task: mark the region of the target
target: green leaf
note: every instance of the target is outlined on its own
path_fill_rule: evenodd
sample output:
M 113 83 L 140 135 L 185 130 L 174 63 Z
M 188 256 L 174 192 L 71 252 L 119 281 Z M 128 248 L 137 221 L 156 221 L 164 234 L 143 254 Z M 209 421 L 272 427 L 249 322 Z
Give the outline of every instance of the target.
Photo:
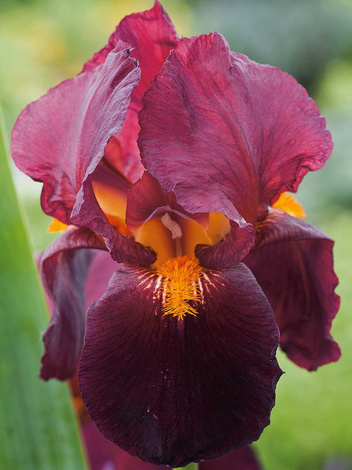
M 198 470 L 198 464 L 196 463 L 191 463 L 186 466 L 187 467 L 182 467 L 176 468 L 173 470 Z
M 0 108 L 0 242 L 0 469 L 5 470 L 83 470 L 87 468 L 77 424 L 71 404 L 69 392 L 66 384 L 53 381 L 46 383 L 38 378 L 41 356 L 43 352 L 41 334 L 47 326 L 49 317 L 29 245 L 26 231 L 10 172 L 2 113 Z

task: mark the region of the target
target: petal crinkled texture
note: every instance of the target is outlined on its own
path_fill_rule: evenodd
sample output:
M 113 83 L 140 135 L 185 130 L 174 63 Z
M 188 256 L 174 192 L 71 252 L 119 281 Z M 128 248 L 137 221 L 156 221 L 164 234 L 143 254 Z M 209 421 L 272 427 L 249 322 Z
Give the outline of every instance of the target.
M 132 182 L 136 181 L 141 175 L 143 171 L 143 166 L 140 161 L 139 150 L 136 142 L 140 128 L 138 122 L 138 113 L 142 106 L 141 100 L 150 83 L 167 58 L 171 49 L 175 47 L 179 40 L 174 27 L 168 15 L 160 3 L 156 1 L 154 7 L 150 10 L 130 15 L 124 18 L 110 37 L 107 45 L 100 51 L 94 55 L 92 59 L 85 64 L 83 72 L 90 71 L 98 65 L 104 63 L 109 53 L 115 47 L 119 40 L 126 42 L 132 46 L 132 56 L 138 60 L 141 71 L 141 80 L 138 86 L 132 93 L 131 104 L 126 117 L 126 121 L 122 130 L 109 144 L 107 148 L 106 156 L 110 163 Z
M 53 315 L 49 325 L 43 336 L 45 351 L 42 359 L 41 378 L 47 380 L 54 377 L 64 381 L 75 373 L 82 349 L 85 330 L 86 305 L 85 286 L 87 274 L 93 257 L 93 249 L 107 250 L 104 243 L 93 233 L 88 230 L 70 227 L 49 246 L 41 258 L 41 273 L 44 285 L 54 306 Z
M 124 122 L 132 90 L 138 83 L 141 74 L 136 61 L 130 56 L 128 47 L 125 43 L 119 42 L 104 64 L 87 73 L 65 81 L 51 90 L 43 97 L 27 106 L 20 115 L 13 129 L 11 149 L 16 165 L 33 179 L 44 182 L 41 200 L 43 211 L 66 224 L 70 224 L 71 212 L 75 205 L 75 212 L 79 214 L 81 202 L 76 203 L 77 194 L 84 191 L 85 182 L 104 156 L 104 149 L 109 139 L 120 131 Z M 99 207 L 93 196 L 90 207 L 92 212 Z
M 333 241 L 317 228 L 289 215 L 282 211 L 273 210 L 259 229 L 259 242 L 256 250 L 249 254 L 244 261 L 256 277 L 273 308 L 280 331 L 280 345 L 290 359 L 298 365 L 309 370 L 315 370 L 320 366 L 338 360 L 341 353 L 337 344 L 330 335 L 331 325 L 340 305 L 340 298 L 334 291 L 338 282 L 333 266 Z
M 177 45 L 179 39 L 171 20 L 159 1 L 156 1 L 154 6 L 149 10 L 142 12 L 129 15 L 124 18 L 116 28 L 115 32 L 110 36 L 108 44 L 100 51 L 94 55 L 92 59 L 84 65 L 83 72 L 90 71 L 98 65 L 104 63 L 108 55 L 116 46 L 119 41 L 124 41 L 132 46 L 132 56 L 138 60 L 142 73 L 142 78 L 141 83 L 136 90 L 140 100 L 149 86 L 151 81 L 158 72 L 168 56 L 171 49 Z
M 255 63 L 243 55 L 231 52 L 225 39 L 217 32 L 188 39 L 182 39 L 152 83 L 144 98 L 144 107 L 140 114 L 141 133 L 139 140 L 142 162 L 148 171 L 157 178 L 166 191 L 174 191 L 178 201 L 188 212 L 206 212 L 219 211 L 243 226 L 242 216 L 247 222 L 255 223 L 260 203 L 268 204 L 283 191 L 295 191 L 307 171 L 321 168 L 331 153 L 332 145 L 330 133 L 325 129 L 325 120 L 321 117 L 315 104 L 294 78 L 276 68 Z
M 214 458 L 231 449 L 245 445 L 259 438 L 264 427 L 269 424 L 269 416 L 274 403 L 276 382 L 282 373 L 274 357 L 279 338 L 277 326 L 269 303 L 249 270 L 242 263 L 233 268 L 219 271 L 208 271 L 200 280 L 203 299 L 196 304 L 197 316 L 186 315 L 184 321 L 162 313 L 163 296 L 160 277 L 150 271 L 124 266 L 115 272 L 104 295 L 88 310 L 86 338 L 79 369 L 80 390 L 89 415 L 103 434 L 129 453 L 152 463 L 169 465 L 175 467 L 197 460 Z

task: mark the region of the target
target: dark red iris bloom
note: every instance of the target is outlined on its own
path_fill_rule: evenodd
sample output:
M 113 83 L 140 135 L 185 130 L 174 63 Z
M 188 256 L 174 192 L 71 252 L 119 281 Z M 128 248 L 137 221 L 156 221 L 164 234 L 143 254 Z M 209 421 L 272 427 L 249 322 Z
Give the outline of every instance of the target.
M 89 469 L 94 470 L 166 470 L 171 468 L 165 465 L 155 465 L 141 460 L 132 456 L 115 445 L 101 434 L 89 418 L 84 404 L 80 395 L 77 374 L 70 381 L 71 391 L 75 409 L 80 422 L 81 432 L 89 463 Z M 244 446 L 213 460 L 204 460 L 199 465 L 199 470 L 261 470 L 261 466 L 255 453 L 252 447 L 248 446 Z M 95 269 L 91 269 L 87 277 L 86 284 L 86 288 L 87 301 L 91 303 L 102 295 L 104 291 L 104 276 L 102 281 L 100 273 L 105 271 L 105 281 L 108 282 L 108 275 L 109 271 L 113 272 L 115 266 L 110 257 L 107 257 L 106 252 L 100 252 L 95 259 Z M 50 308 L 52 309 L 52 305 L 49 301 Z M 106 267 L 108 271 L 106 274 Z
M 276 382 L 282 373 L 274 356 L 278 343 L 295 363 L 310 370 L 339 358 L 340 350 L 330 335 L 331 323 L 339 307 L 332 255 L 333 242 L 323 233 L 287 212 L 278 197 L 287 191 L 295 192 L 307 171 L 321 169 L 332 150 L 331 136 L 314 102 L 292 77 L 271 66 L 257 64 L 241 54 L 231 52 L 225 39 L 219 33 L 179 39 L 166 12 L 157 1 L 153 9 L 126 17 L 111 36 L 108 45 L 86 63 L 81 74 L 58 85 L 21 113 L 12 133 L 12 153 L 18 168 L 44 184 L 41 200 L 43 211 L 69 227 L 45 252 L 42 261 L 42 278 L 56 308 L 44 338 L 45 348 L 40 375 L 46 380 L 53 377 L 63 380 L 75 374 L 78 362 L 81 393 L 91 419 L 106 437 L 131 454 L 151 463 L 178 466 L 204 459 L 210 459 L 258 439 L 267 423 L 274 403 Z M 98 301 L 85 294 L 86 273 L 94 271 L 102 292 Z

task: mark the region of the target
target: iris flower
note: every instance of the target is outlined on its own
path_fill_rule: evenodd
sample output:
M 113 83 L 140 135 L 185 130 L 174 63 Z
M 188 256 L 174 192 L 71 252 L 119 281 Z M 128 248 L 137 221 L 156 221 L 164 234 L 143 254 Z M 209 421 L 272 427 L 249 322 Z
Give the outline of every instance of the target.
M 330 335 L 331 323 L 339 307 L 332 254 L 333 243 L 322 231 L 301 221 L 302 209 L 286 192 L 295 192 L 306 172 L 321 169 L 332 151 L 332 140 L 315 103 L 292 77 L 273 67 L 257 64 L 242 54 L 231 52 L 225 39 L 218 33 L 180 39 L 163 7 L 157 1 L 151 10 L 125 17 L 111 36 L 107 45 L 87 62 L 79 76 L 65 81 L 21 112 L 12 133 L 12 154 L 17 166 L 35 180 L 44 182 L 41 199 L 43 211 L 54 218 L 51 230 L 64 229 L 63 234 L 48 247 L 42 258 L 42 278 L 56 308 L 44 337 L 45 351 L 42 361 L 41 378 L 65 380 L 76 373 L 78 362 L 80 391 L 90 417 L 104 436 L 132 455 L 149 462 L 177 467 L 192 461 L 211 459 L 257 440 L 268 422 L 275 397 L 275 387 L 281 373 L 275 357 L 278 344 L 296 364 L 309 370 L 338 359 L 341 351 Z M 103 294 L 91 304 L 85 289 L 86 274 L 93 270 Z

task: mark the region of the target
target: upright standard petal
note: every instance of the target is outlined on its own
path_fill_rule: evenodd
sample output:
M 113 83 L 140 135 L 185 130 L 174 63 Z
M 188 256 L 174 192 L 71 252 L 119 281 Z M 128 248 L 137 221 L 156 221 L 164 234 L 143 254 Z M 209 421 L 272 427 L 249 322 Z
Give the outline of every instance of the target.
M 86 278 L 92 258 L 92 250 L 86 249 L 106 249 L 104 243 L 90 231 L 73 227 L 69 227 L 65 232 L 50 245 L 41 258 L 41 273 L 44 285 L 53 303 L 54 309 L 51 321 L 43 336 L 45 351 L 42 359 L 41 378 L 47 380 L 54 377 L 64 381 L 75 373 L 82 349 L 85 330 L 85 317 L 86 309 L 85 286 Z
M 242 216 L 248 223 L 256 222 L 259 204 L 269 204 L 279 193 L 287 190 L 294 191 L 307 171 L 321 168 L 330 154 L 332 146 L 330 133 L 325 129 L 325 120 L 321 117 L 315 104 L 308 96 L 306 92 L 292 77 L 276 68 L 255 63 L 243 55 L 230 52 L 226 41 L 218 32 L 180 41 L 145 95 L 143 109 L 140 114 L 141 131 L 139 140 L 142 162 L 148 171 L 157 178 L 165 190 L 175 192 L 178 202 L 190 212 L 203 212 L 220 211 L 243 226 Z M 237 218 L 232 216 L 233 206 L 238 210 Z
M 156 1 L 154 7 L 150 10 L 130 15 L 124 18 L 110 37 L 107 45 L 100 51 L 94 55 L 92 59 L 85 64 L 83 72 L 90 71 L 100 64 L 104 63 L 108 55 L 120 40 L 127 42 L 133 47 L 131 55 L 138 60 L 141 71 L 141 80 L 137 88 L 133 91 L 131 102 L 122 131 L 108 144 L 106 157 L 113 166 L 133 183 L 143 174 L 143 166 L 140 160 L 139 151 L 136 141 L 140 130 L 137 113 L 142 107 L 141 100 L 150 83 L 167 58 L 171 49 L 175 47 L 179 40 L 174 27 L 168 15 L 160 3 Z
M 105 295 L 88 310 L 86 338 L 79 369 L 80 389 L 90 417 L 105 436 L 130 453 L 155 464 L 166 464 L 175 467 L 194 461 L 215 457 L 233 448 L 243 446 L 257 439 L 269 421 L 269 415 L 274 402 L 275 386 L 281 372 L 274 357 L 278 341 L 278 331 L 270 305 L 249 270 L 242 263 L 233 268 L 219 271 L 208 271 L 199 278 L 199 301 L 188 304 L 183 321 L 173 314 L 167 279 L 158 273 L 125 266 L 115 271 Z
M 89 71 L 93 69 L 98 65 L 104 63 L 108 55 L 116 46 L 119 41 L 124 41 L 132 46 L 132 56 L 138 60 L 142 73 L 142 78 L 140 84 L 134 93 L 134 103 L 137 97 L 141 100 L 145 92 L 149 87 L 152 80 L 159 71 L 169 54 L 170 50 L 176 46 L 179 40 L 177 33 L 168 14 L 158 0 L 156 0 L 152 9 L 139 13 L 135 13 L 125 17 L 116 28 L 113 34 L 110 36 L 108 44 L 100 51 L 93 56 L 93 58 L 84 65 L 83 72 Z
M 330 335 L 331 325 L 340 305 L 340 298 L 334 291 L 338 283 L 333 267 L 333 257 L 332 250 L 334 242 L 320 230 L 279 210 L 273 210 L 259 228 L 257 247 L 244 261 L 254 274 L 273 308 L 280 331 L 280 345 L 290 359 L 298 365 L 309 370 L 316 370 L 319 366 L 339 360 L 341 350 Z
M 140 75 L 136 60 L 130 56 L 128 46 L 120 41 L 102 66 L 64 82 L 52 89 L 43 97 L 27 106 L 20 115 L 13 129 L 11 149 L 16 165 L 35 180 L 44 182 L 41 200 L 43 211 L 69 225 L 72 210 L 76 203 L 76 197 L 79 192 L 83 192 L 83 187 L 88 177 L 94 170 L 104 155 L 104 149 L 109 139 L 120 131 L 124 122 L 132 90 L 138 83 Z M 92 212 L 98 203 L 92 201 Z

